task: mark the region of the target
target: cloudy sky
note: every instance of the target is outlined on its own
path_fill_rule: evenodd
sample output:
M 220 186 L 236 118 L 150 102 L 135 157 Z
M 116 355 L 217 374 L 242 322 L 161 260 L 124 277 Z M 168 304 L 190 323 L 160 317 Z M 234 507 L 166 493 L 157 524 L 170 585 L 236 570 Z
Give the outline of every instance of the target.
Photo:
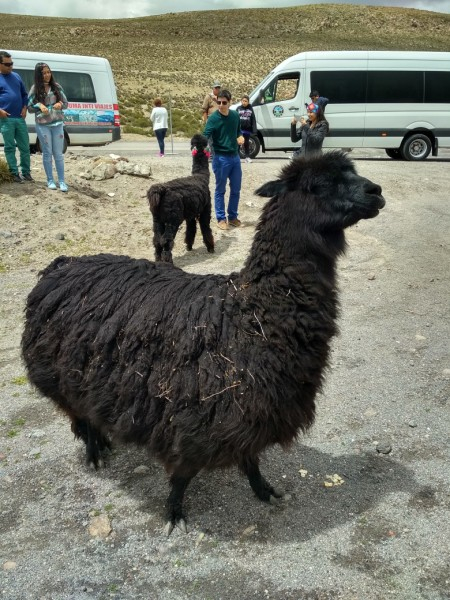
M 98 19 L 139 17 L 174 12 L 205 10 L 243 8 L 270 8 L 322 3 L 340 3 L 399 7 L 420 9 L 446 13 L 450 13 L 450 0 L 271 0 L 127 0 L 77 0 L 61 2 L 30 0 L 0 0 L 0 13 L 5 13 L 74 18 L 94 18 Z

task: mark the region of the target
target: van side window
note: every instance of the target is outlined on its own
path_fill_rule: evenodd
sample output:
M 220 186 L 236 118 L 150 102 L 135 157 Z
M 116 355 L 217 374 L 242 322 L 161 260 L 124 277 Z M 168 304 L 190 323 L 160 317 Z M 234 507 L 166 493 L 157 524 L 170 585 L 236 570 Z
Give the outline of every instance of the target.
M 364 103 L 366 96 L 366 89 L 367 71 L 312 71 L 310 75 L 311 77 L 311 83 L 310 88 L 313 90 L 319 90 L 322 95 L 330 99 L 330 104 L 345 104 Z
M 438 103 L 450 103 L 450 71 L 427 71 L 425 74 L 425 102 Z
M 422 103 L 424 100 L 424 75 L 423 71 L 368 71 L 367 103 Z
M 77 102 L 96 103 L 96 96 L 92 80 L 90 75 L 85 73 L 65 72 L 60 72 L 55 70 L 53 73 L 55 79 L 63 88 L 69 102 Z M 34 83 L 34 70 L 24 69 L 15 69 L 22 79 L 26 89 L 28 92 Z
M 297 72 L 295 73 L 284 73 L 272 80 L 265 86 L 261 90 L 257 100 L 253 102 L 253 105 L 267 104 L 273 102 L 280 102 L 293 99 L 296 97 L 301 75 Z

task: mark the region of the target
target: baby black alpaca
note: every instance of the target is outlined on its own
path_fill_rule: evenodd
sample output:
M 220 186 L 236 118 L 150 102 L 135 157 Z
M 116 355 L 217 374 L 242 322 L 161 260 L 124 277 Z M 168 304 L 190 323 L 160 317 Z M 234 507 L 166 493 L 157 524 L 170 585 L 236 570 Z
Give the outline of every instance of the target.
M 22 351 L 30 381 L 70 417 L 74 433 L 85 441 L 88 463 L 98 466 L 110 437 L 146 446 L 170 473 L 171 490 L 167 502 L 167 533 L 176 525 L 186 529 L 182 499 L 190 481 L 199 471 L 238 465 L 258 498 L 265 501 L 281 496 L 259 472 L 259 454 L 274 443 L 286 447 L 313 424 L 316 394 L 321 388 L 332 336 L 336 333 L 337 302 L 336 261 L 345 248 L 344 228 L 376 216 L 385 203 L 379 186 L 356 174 L 352 161 L 342 152 L 331 152 L 312 159 L 296 159 L 284 167 L 278 179 L 262 186 L 256 193 L 271 198 L 263 208 L 249 256 L 242 270 L 230 275 L 194 275 L 164 264 L 111 255 L 56 258 L 40 275 L 39 281 L 28 297 Z
M 211 199 L 209 187 L 208 139 L 200 134 L 195 134 L 191 140 L 191 149 L 193 157 L 192 175 L 151 186 L 147 193 L 150 209 L 153 216 L 153 227 L 154 235 L 153 242 L 155 249 L 155 261 L 172 262 L 172 251 L 175 237 L 180 226 L 185 219 L 186 223 L 185 245 L 188 251 L 192 250 L 196 232 L 196 220 L 198 219 L 205 246 L 210 253 L 214 252 L 214 238 L 210 227 L 211 213 Z

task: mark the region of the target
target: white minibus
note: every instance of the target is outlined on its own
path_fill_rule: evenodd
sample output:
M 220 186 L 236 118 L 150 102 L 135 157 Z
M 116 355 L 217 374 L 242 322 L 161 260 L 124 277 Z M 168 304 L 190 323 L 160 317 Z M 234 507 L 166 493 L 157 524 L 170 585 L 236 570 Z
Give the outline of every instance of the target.
M 56 80 L 63 88 L 68 100 L 68 107 L 65 111 L 65 151 L 68 145 L 97 146 L 107 144 L 120 138 L 120 119 L 116 89 L 111 68 L 107 58 L 12 50 L 8 50 L 14 63 L 13 70 L 21 76 L 28 92 L 34 82 L 34 69 L 37 62 L 44 62 L 48 64 Z M 27 122 L 31 146 L 39 151 L 39 142 L 36 136 L 34 114 L 27 114 Z M 4 143 L 0 133 L 0 144 Z
M 294 145 L 290 140 L 290 123 L 293 115 L 300 116 L 305 114 L 310 92 L 316 90 L 330 101 L 324 112 L 330 126 L 330 131 L 324 142 L 324 148 L 383 148 L 392 159 L 423 160 L 430 154 L 437 156 L 439 148 L 450 148 L 450 52 L 360 51 L 301 52 L 285 60 L 269 73 L 250 95 L 250 102 L 254 108 L 258 131 L 251 141 L 251 156 L 255 156 L 261 150 L 292 150 Z

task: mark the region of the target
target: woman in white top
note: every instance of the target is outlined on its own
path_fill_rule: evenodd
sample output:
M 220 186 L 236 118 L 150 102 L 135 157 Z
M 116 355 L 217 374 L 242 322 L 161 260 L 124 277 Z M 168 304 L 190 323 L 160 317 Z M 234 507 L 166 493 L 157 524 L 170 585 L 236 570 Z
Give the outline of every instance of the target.
M 168 114 L 166 108 L 162 107 L 162 102 L 160 98 L 156 98 L 154 101 L 154 107 L 152 110 L 150 117 L 155 135 L 157 138 L 160 150 L 159 155 L 160 157 L 164 157 L 165 144 L 164 141 L 167 132 L 168 124 Z

